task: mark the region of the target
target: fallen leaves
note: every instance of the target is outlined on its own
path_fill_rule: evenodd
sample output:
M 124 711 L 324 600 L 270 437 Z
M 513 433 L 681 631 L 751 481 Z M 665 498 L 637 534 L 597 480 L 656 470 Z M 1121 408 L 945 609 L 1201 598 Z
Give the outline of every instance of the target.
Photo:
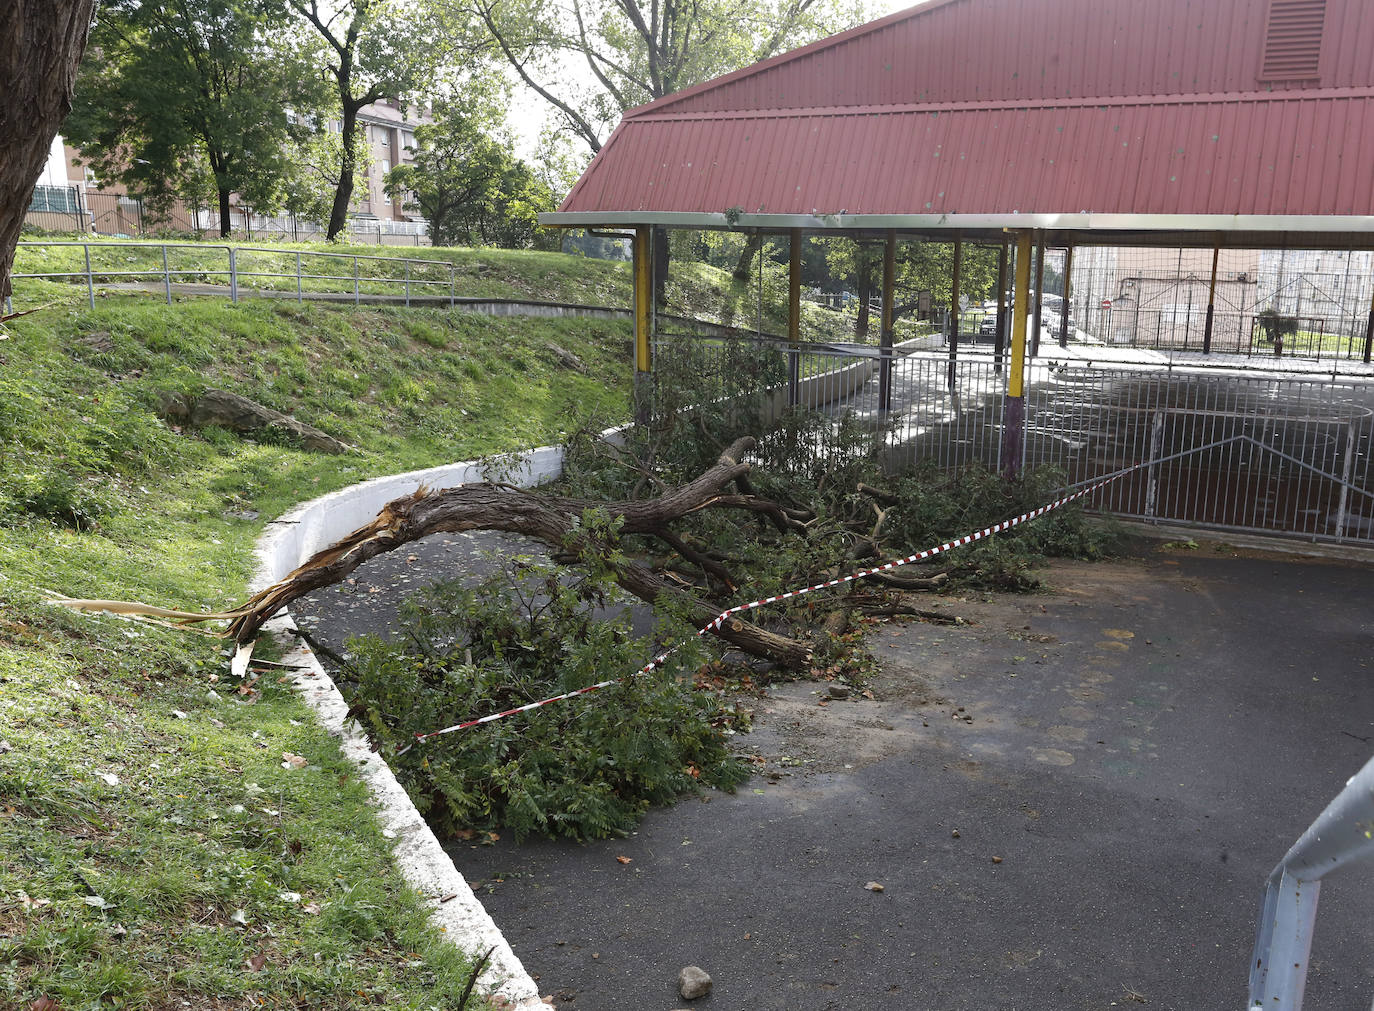
M 300 769 L 305 768 L 308 764 L 308 760 L 302 756 L 289 752 L 282 752 L 282 768 L 287 769 Z
M 623 855 L 619 855 L 615 858 L 617 862 L 623 865 L 627 865 L 632 862 L 632 858 Z

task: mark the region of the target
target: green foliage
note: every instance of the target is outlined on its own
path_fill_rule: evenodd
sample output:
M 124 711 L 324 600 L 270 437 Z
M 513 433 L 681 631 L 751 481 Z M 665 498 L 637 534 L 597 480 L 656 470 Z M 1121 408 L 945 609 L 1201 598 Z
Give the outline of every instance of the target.
M 704 785 L 730 789 L 748 775 L 726 749 L 719 727 L 731 717 L 714 695 L 691 688 L 687 680 L 700 659 L 689 627 L 664 628 L 665 641 L 688 643 L 653 673 L 631 676 L 655 651 L 649 643 L 633 639 L 623 618 L 606 620 L 601 610 L 618 602 L 604 570 L 573 574 L 518 556 L 505 559 L 498 575 L 475 591 L 453 584 L 435 587 L 406 605 L 410 641 L 395 645 L 373 638 L 350 643 L 357 680 L 353 709 L 380 741 L 389 746 L 423 732 L 616 678 L 626 680 L 579 699 L 438 738 L 413 748 L 392 763 L 416 803 L 436 828 L 465 831 L 506 828 L 519 837 L 530 833 L 591 839 L 630 832 L 650 806 L 665 804 Z M 591 514 L 584 521 L 597 540 L 613 539 L 614 528 Z
M 273 36 L 283 30 L 283 18 L 248 0 L 197 0 L 172 6 L 147 0 L 117 0 L 102 5 L 81 72 L 72 111 L 62 129 L 69 142 L 80 148 L 101 179 L 122 182 L 157 214 L 179 198 L 196 205 L 221 197 L 221 210 L 231 191 L 257 209 L 270 211 L 281 205 L 284 184 L 294 171 L 288 144 L 309 131 L 288 119 L 288 108 L 303 114 L 318 109 L 323 101 L 317 76 L 303 69 L 295 48 L 273 46 Z
M 438 245 L 489 245 L 521 249 L 535 243 L 539 211 L 553 209 L 553 195 L 524 162 L 514 158 L 507 146 L 489 135 L 493 115 L 478 103 L 452 100 L 434 108 L 436 122 L 416 127 L 414 161 L 391 170 L 386 179 L 387 193 L 428 219 L 433 240 Z

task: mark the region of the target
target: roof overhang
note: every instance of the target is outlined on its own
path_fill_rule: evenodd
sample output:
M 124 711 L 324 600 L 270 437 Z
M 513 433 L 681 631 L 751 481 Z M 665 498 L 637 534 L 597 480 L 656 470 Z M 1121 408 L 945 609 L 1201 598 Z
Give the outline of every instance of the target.
M 1326 248 L 1333 244 L 1374 247 L 1374 216 L 1346 215 L 1251 215 L 1034 213 L 1022 214 L 736 214 L 646 210 L 615 211 L 549 212 L 540 214 L 540 224 L 551 228 L 655 226 L 697 230 L 701 229 L 828 232 L 849 234 L 893 231 L 951 238 L 958 234 L 965 238 L 998 241 L 1006 232 L 1033 229 L 1051 233 L 1051 238 L 1070 239 L 1077 243 L 1218 245 L 1246 248 L 1254 245 Z

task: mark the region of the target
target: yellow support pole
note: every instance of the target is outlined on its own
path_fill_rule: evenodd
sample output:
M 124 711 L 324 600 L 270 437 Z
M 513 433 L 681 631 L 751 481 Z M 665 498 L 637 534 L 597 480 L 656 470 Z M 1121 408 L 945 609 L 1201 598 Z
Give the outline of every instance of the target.
M 1029 289 L 1032 241 L 1030 231 L 1022 231 L 1017 234 L 1014 291 L 1012 341 L 1012 360 L 1008 386 L 1010 396 L 1021 397 L 1023 393 L 1029 299 Z
M 632 243 L 633 287 L 633 323 L 635 354 L 635 369 L 633 395 L 636 423 L 648 424 L 651 407 L 652 362 L 650 342 L 650 311 L 652 295 L 650 227 L 637 225 Z
M 1017 233 L 1012 328 L 1012 354 L 1003 412 L 1003 434 L 1001 450 L 1001 471 L 1008 480 L 1015 480 L 1020 474 L 1024 445 L 1025 419 L 1024 380 L 1032 243 L 1031 231 L 1024 230 Z

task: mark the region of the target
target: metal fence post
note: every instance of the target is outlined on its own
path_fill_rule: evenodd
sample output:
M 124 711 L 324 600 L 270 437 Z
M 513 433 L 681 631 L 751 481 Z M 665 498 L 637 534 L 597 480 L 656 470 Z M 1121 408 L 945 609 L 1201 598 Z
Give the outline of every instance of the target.
M 450 262 L 450 307 L 451 311 L 455 307 L 456 295 L 456 269 L 454 264 Z
M 168 253 L 166 243 L 161 246 L 164 275 L 164 282 L 166 301 L 169 306 L 172 302 L 171 284 L 168 258 Z
M 405 274 L 405 303 L 406 307 L 410 307 L 410 273 L 409 260 L 404 260 Z
M 1154 518 L 1157 497 L 1158 477 L 1158 465 L 1155 461 L 1160 457 L 1165 415 L 1165 411 L 1157 410 L 1153 416 L 1150 456 L 1148 475 L 1147 493 L 1144 513 L 1147 518 Z
M 231 302 L 236 304 L 238 300 L 237 265 L 236 250 L 233 246 L 228 247 L 230 276 Z
M 93 279 L 91 265 L 90 249 L 88 243 L 83 243 L 86 277 L 88 288 L 88 299 L 89 305 L 92 310 L 95 308 L 93 285 Z
M 360 304 L 360 290 L 359 267 L 358 257 L 354 254 L 353 259 L 354 274 L 355 290 L 355 306 Z
M 296 274 L 298 303 L 303 302 L 302 287 L 302 259 L 301 254 L 298 250 L 295 255 L 296 265 Z M 293 216 L 293 230 L 294 228 L 294 214 Z

